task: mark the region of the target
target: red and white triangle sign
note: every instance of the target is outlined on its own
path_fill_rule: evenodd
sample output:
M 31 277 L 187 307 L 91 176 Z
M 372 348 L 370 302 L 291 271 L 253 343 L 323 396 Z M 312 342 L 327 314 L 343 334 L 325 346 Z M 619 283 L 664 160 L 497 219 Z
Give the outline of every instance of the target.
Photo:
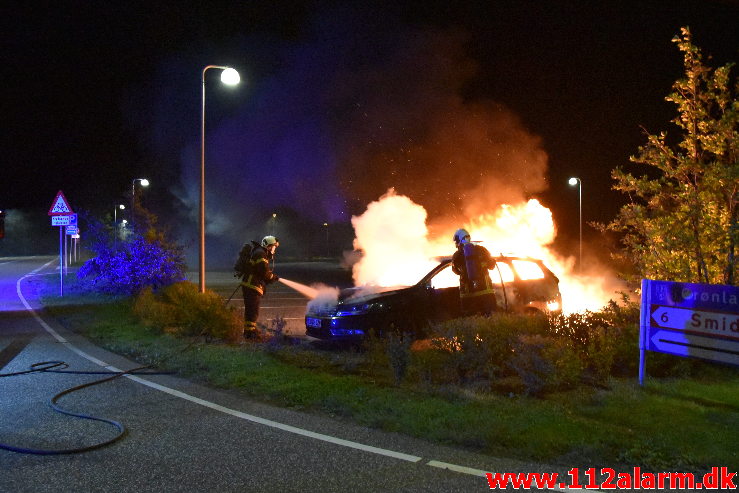
M 61 189 L 57 194 L 48 213 L 49 216 L 58 215 L 73 215 L 74 213 L 68 203 Z

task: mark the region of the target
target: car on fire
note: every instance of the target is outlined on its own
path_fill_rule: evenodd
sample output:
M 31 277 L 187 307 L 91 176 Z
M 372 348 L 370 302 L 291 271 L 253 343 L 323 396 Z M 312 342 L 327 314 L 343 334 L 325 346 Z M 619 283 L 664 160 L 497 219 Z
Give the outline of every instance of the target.
M 306 334 L 317 339 L 339 341 L 359 341 L 373 330 L 380 334 L 389 331 L 397 331 L 411 334 L 415 337 L 423 337 L 428 325 L 462 316 L 459 298 L 459 278 L 451 270 L 451 257 L 442 257 L 434 268 L 413 286 L 368 289 L 364 288 L 350 288 L 341 291 L 337 302 L 325 304 L 310 303 L 305 318 Z M 509 312 L 540 314 L 561 311 L 562 303 L 558 279 L 544 264 L 541 259 L 501 255 L 493 257 L 497 263 L 490 272 L 499 309 Z

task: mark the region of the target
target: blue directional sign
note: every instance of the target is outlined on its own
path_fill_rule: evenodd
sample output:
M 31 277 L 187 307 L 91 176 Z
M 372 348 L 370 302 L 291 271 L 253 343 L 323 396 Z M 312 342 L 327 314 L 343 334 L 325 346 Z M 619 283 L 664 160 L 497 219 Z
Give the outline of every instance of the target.
M 711 285 L 642 279 L 642 293 L 640 335 L 640 383 L 642 383 L 645 356 L 644 351 L 656 351 L 686 357 L 695 357 L 739 366 L 739 287 L 724 285 Z

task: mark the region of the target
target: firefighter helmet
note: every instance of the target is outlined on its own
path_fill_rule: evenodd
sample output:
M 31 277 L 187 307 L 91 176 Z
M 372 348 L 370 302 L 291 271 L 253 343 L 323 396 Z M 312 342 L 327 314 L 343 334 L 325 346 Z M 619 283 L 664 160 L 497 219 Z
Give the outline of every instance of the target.
M 470 237 L 470 235 L 468 231 L 464 229 L 458 229 L 454 234 L 453 239 L 455 243 L 455 244 L 459 245 L 461 243 L 469 241 Z
M 273 236 L 269 235 L 271 236 L 266 236 L 262 239 L 261 244 L 262 247 L 266 248 L 273 245 L 278 246 L 279 246 L 279 242 L 277 238 Z

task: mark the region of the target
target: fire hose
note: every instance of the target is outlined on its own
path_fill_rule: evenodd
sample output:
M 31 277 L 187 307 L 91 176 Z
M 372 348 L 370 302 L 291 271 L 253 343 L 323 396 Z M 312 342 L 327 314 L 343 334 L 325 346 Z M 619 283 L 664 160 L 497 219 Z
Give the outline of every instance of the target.
M 40 449 L 19 447 L 0 442 L 0 449 L 21 453 L 39 455 L 56 455 L 80 453 L 95 450 L 111 444 L 121 439 L 127 432 L 125 426 L 119 422 L 112 420 L 81 413 L 77 413 L 63 409 L 56 402 L 65 395 L 90 387 L 108 382 L 129 374 L 146 375 L 163 375 L 172 374 L 172 372 L 140 372 L 145 369 L 152 368 L 154 364 L 146 365 L 123 371 L 116 372 L 104 371 L 79 371 L 65 370 L 69 365 L 63 361 L 47 361 L 32 364 L 29 370 L 0 374 L 0 377 L 11 377 L 34 373 L 59 373 L 89 375 L 109 375 L 104 378 L 79 385 L 63 390 L 52 397 L 49 401 L 49 406 L 55 411 L 69 416 L 101 422 L 111 425 L 118 430 L 117 435 L 110 439 L 87 446 L 75 448 L 59 449 Z M 159 365 L 171 357 L 187 350 L 193 345 L 196 339 L 192 340 L 187 346 L 158 362 Z
M 62 361 L 47 361 L 32 364 L 29 370 L 3 374 L 0 377 L 7 377 L 18 376 L 33 373 L 46 373 L 93 374 L 108 374 L 108 377 L 79 385 L 63 390 L 52 397 L 49 402 L 50 407 L 57 412 L 74 417 L 106 423 L 116 428 L 119 432 L 113 438 L 84 447 L 61 449 L 40 449 L 19 447 L 0 442 L 0 449 L 21 453 L 40 455 L 54 455 L 69 454 L 85 452 L 101 448 L 121 439 L 126 433 L 126 428 L 119 422 L 112 420 L 81 413 L 77 413 L 63 409 L 56 402 L 63 396 L 82 389 L 107 382 L 132 373 L 151 367 L 151 365 L 138 367 L 127 371 L 115 372 L 69 371 L 63 371 L 69 365 Z M 156 372 L 140 373 L 146 375 L 163 374 Z

